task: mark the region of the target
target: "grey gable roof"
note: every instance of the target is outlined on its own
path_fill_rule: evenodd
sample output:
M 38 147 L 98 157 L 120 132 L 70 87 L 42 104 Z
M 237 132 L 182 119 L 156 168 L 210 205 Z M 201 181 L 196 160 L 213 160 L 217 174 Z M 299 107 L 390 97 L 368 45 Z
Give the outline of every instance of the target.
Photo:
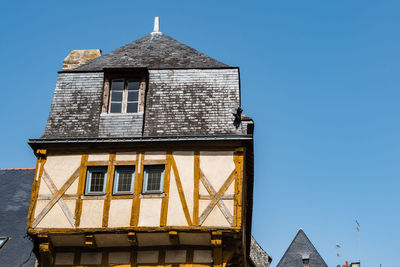
M 254 238 L 255 237 L 251 236 L 250 251 L 250 259 L 254 267 L 269 267 L 271 262 L 272 262 L 272 259 L 263 249 L 257 242 Z
M 303 257 L 305 258 L 309 258 L 309 262 L 310 266 L 317 267 L 326 267 L 328 266 L 318 252 L 306 235 L 302 229 L 300 229 L 292 242 L 279 262 L 277 267 L 285 267 L 302 266 L 302 261 Z
M 72 71 L 99 71 L 105 68 L 147 68 L 152 69 L 175 68 L 219 68 L 230 67 L 188 46 L 183 44 L 164 34 L 159 33 L 157 34 L 150 34 L 128 44 L 109 53 L 99 57 L 90 62 L 75 69 Z
M 36 258 L 34 253 L 31 253 L 33 245 L 31 241 L 25 237 L 27 229 L 27 218 L 30 200 L 32 183 L 34 179 L 34 170 L 0 170 L 0 227 L 0 237 L 9 237 L 9 239 L 0 250 L 0 265 L 14 267 L 26 262 L 25 267 L 34 266 Z

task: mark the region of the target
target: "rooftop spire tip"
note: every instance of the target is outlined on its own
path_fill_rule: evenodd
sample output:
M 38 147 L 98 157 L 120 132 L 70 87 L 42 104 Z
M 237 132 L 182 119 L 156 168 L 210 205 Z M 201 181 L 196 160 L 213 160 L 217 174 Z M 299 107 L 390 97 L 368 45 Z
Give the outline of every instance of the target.
M 157 15 L 154 19 L 154 25 L 153 32 L 150 34 L 163 34 L 160 31 L 160 20 L 158 16 Z

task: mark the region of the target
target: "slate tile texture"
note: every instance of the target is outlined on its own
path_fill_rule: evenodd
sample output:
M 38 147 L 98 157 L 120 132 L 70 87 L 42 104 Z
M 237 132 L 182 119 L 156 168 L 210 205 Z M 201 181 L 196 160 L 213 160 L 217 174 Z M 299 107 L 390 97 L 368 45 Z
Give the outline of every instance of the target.
M 27 230 L 27 217 L 30 203 L 31 189 L 34 178 L 34 170 L 0 170 L 0 236 L 10 238 L 4 246 L 0 250 L 0 266 L 5 267 L 12 267 L 19 266 L 26 261 L 25 267 L 35 266 L 35 256 L 33 252 L 31 253 L 33 246 L 30 240 L 25 237 Z

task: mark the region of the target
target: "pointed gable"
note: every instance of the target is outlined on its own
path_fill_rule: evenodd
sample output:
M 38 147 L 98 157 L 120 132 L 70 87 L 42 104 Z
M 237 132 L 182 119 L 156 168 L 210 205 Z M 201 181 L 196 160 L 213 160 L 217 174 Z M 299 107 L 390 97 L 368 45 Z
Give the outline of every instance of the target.
M 278 264 L 277 267 L 286 267 L 303 266 L 303 259 L 309 259 L 309 267 L 327 267 L 327 265 L 316 249 L 306 235 L 302 229 L 300 229 Z
M 164 34 L 160 33 L 152 33 L 128 44 L 109 53 L 101 56 L 73 70 L 74 71 L 100 71 L 104 68 L 139 68 L 160 69 L 183 68 L 223 68 L 228 66 L 188 46 L 183 44 Z

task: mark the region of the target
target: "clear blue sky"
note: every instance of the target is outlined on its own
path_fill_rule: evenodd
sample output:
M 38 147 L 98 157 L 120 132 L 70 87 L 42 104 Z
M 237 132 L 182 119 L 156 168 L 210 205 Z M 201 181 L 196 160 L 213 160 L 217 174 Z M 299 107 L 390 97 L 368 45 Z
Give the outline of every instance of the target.
M 65 56 L 73 49 L 101 48 L 106 53 L 151 32 L 154 15 L 161 17 L 161 31 L 227 64 L 240 67 L 244 113 L 254 118 L 256 125 L 255 154 L 255 179 L 253 233 L 259 242 L 274 259 L 273 266 L 277 264 L 299 228 L 303 228 L 330 267 L 338 265 L 334 244 L 342 244 L 340 263 L 357 259 L 357 237 L 354 220 L 357 218 L 361 225 L 361 255 L 364 267 L 377 266 L 398 266 L 400 231 L 400 178 L 400 88 L 400 1 L 340 0 L 287 0 L 283 1 L 71 1 L 7 1 L 2 3 L 0 22 L 0 66 L 2 101 L 0 108 L 1 141 L 0 168 L 23 167 L 34 167 L 35 159 L 27 143 L 28 138 L 37 138 L 43 132 L 49 111 L 58 71 Z

